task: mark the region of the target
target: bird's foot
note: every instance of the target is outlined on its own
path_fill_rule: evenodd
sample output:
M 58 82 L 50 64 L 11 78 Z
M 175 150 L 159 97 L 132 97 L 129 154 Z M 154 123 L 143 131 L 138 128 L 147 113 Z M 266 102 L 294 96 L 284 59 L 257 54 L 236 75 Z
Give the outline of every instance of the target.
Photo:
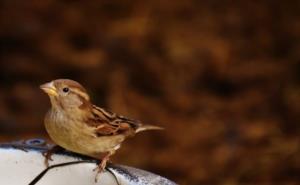
M 47 169 L 49 166 L 49 161 L 53 161 L 52 156 L 52 155 L 56 152 L 64 149 L 60 147 L 61 146 L 56 145 L 50 148 L 50 149 L 43 152 L 42 151 L 42 155 L 45 157 L 44 162 L 44 163 Z
M 97 171 L 95 177 L 95 182 L 97 183 L 99 179 L 98 178 L 101 173 L 105 170 L 107 163 L 109 160 L 109 158 L 111 154 L 109 152 L 101 161 L 95 169 L 93 169 L 93 171 Z

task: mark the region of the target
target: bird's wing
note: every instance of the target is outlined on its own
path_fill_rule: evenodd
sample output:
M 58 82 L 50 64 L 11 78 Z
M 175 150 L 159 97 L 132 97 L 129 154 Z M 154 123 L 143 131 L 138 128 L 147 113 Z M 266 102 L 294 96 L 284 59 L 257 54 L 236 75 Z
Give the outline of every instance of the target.
M 140 121 L 130 119 L 112 112 L 106 110 L 97 106 L 93 105 L 92 112 L 92 118 L 87 121 L 89 125 L 94 126 L 95 128 L 96 135 L 100 137 L 101 136 L 105 136 L 123 134 L 130 135 L 134 133 L 135 133 L 136 128 L 137 130 L 141 124 Z

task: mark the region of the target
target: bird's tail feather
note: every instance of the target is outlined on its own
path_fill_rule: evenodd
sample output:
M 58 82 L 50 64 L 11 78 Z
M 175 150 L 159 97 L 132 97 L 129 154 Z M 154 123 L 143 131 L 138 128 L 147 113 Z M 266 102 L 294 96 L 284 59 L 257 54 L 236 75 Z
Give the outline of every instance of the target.
M 135 132 L 136 133 L 148 130 L 162 130 L 165 128 L 161 127 L 152 125 L 142 125 L 138 127 Z

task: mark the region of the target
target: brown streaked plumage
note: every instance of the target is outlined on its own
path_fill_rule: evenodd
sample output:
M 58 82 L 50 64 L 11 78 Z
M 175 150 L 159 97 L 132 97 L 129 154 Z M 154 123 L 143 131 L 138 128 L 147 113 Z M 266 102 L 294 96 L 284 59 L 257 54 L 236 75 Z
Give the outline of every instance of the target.
M 48 133 L 52 140 L 58 145 L 70 151 L 100 159 L 101 154 L 107 153 L 99 166 L 99 171 L 103 170 L 110 155 L 114 154 L 121 144 L 127 137 L 132 136 L 141 131 L 156 129 L 163 129 L 160 127 L 142 124 L 140 121 L 130 119 L 96 106 L 92 104 L 85 88 L 75 81 L 67 79 L 58 79 L 40 86 L 42 90 L 43 90 L 49 95 L 52 107 L 48 112 L 45 118 L 45 126 Z

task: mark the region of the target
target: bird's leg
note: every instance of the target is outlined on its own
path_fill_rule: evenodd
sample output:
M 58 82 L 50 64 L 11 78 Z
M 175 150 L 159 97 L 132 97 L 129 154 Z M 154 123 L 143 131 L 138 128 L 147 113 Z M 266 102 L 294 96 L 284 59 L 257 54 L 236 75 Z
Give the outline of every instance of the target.
M 97 164 L 99 165 L 94 169 L 94 171 L 97 170 L 97 172 L 95 178 L 95 182 L 99 181 L 98 180 L 98 175 L 103 172 L 106 167 L 107 163 L 109 160 L 110 156 L 114 154 L 115 153 L 114 149 L 113 151 L 106 152 L 108 153 L 102 158 L 101 163 Z
M 53 161 L 51 160 L 53 160 L 51 157 L 53 154 L 59 151 L 63 150 L 63 148 L 57 145 L 54 145 L 54 146 L 47 150 L 43 152 L 42 153 L 43 156 L 45 157 L 44 162 L 47 168 L 48 166 L 49 168 L 49 160 Z

